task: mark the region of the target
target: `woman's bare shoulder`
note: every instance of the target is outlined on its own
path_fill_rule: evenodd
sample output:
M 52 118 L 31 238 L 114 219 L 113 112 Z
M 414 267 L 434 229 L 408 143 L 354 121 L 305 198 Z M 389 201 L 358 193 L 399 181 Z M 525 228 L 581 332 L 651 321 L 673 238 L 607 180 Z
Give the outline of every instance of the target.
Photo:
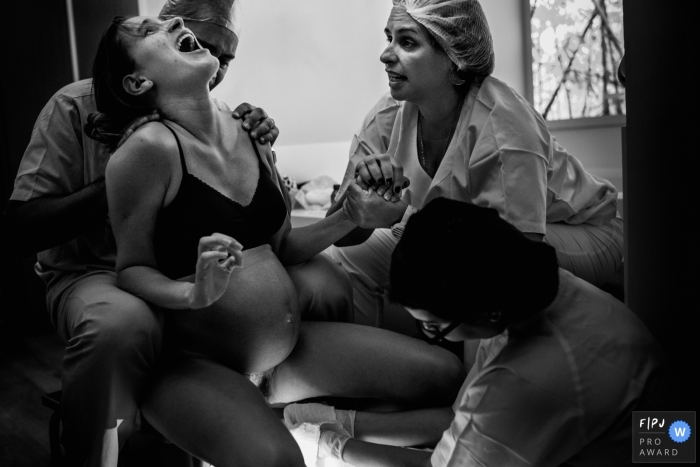
M 122 177 L 133 179 L 144 178 L 152 181 L 163 180 L 169 180 L 175 168 L 179 163 L 179 153 L 177 143 L 172 133 L 161 122 L 149 122 L 136 130 L 111 156 L 107 166 L 107 177 L 114 179 Z
M 179 153 L 177 143 L 172 133 L 160 122 L 149 122 L 136 130 L 110 158 L 110 163 L 145 164 L 149 165 L 166 163 L 169 164 L 176 160 Z

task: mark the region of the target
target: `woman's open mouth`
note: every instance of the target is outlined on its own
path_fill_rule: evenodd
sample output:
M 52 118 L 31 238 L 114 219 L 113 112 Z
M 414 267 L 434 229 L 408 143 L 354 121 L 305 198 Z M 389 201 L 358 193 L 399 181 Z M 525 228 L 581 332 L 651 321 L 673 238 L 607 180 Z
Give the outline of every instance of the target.
M 398 85 L 406 81 L 407 77 L 404 76 L 387 70 L 387 74 L 389 79 L 389 85 L 392 86 Z
M 188 53 L 196 51 L 202 49 L 202 47 L 198 43 L 193 33 L 186 31 L 178 38 L 177 47 L 180 52 L 184 53 Z

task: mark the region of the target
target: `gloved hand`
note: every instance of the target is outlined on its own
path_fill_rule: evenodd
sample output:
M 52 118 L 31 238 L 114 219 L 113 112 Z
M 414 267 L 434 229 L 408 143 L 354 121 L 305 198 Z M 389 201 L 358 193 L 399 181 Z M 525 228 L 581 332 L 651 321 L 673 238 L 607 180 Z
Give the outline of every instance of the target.
M 342 455 L 346 444 L 351 437 L 349 433 L 344 429 L 340 422 L 336 422 L 326 423 L 321 426 L 321 433 L 319 442 L 318 453 L 319 458 L 331 457 L 343 461 Z
M 335 409 L 331 406 L 315 403 L 309 403 L 307 404 L 290 404 L 284 410 L 284 418 L 286 426 L 292 426 L 301 422 L 321 424 L 320 423 L 337 421 L 341 424 L 343 429 L 352 437 L 354 436 L 354 423 L 356 410 L 345 410 Z

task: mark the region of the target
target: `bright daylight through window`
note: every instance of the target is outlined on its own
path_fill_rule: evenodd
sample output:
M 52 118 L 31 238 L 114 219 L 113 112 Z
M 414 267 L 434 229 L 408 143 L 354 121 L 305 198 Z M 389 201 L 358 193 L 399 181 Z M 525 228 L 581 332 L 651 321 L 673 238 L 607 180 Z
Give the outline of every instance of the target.
M 625 114 L 625 96 L 624 89 L 618 80 L 617 69 L 624 52 L 622 0 L 530 0 L 530 13 L 532 45 L 532 66 L 535 108 L 548 120 L 560 120 Z

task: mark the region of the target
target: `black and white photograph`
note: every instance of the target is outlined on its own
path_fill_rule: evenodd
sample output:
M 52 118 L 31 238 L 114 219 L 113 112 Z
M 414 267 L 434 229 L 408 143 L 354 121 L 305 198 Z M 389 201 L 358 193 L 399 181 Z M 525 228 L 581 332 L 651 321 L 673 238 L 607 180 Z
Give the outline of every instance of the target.
M 696 1 L 592 0 L 7 0 L 2 7 L 6 57 L 1 74 L 0 181 L 4 198 L 0 237 L 0 467 L 585 467 L 696 463 L 698 393 L 697 296 L 700 260 L 696 219 L 698 92 L 695 88 L 698 8 Z

